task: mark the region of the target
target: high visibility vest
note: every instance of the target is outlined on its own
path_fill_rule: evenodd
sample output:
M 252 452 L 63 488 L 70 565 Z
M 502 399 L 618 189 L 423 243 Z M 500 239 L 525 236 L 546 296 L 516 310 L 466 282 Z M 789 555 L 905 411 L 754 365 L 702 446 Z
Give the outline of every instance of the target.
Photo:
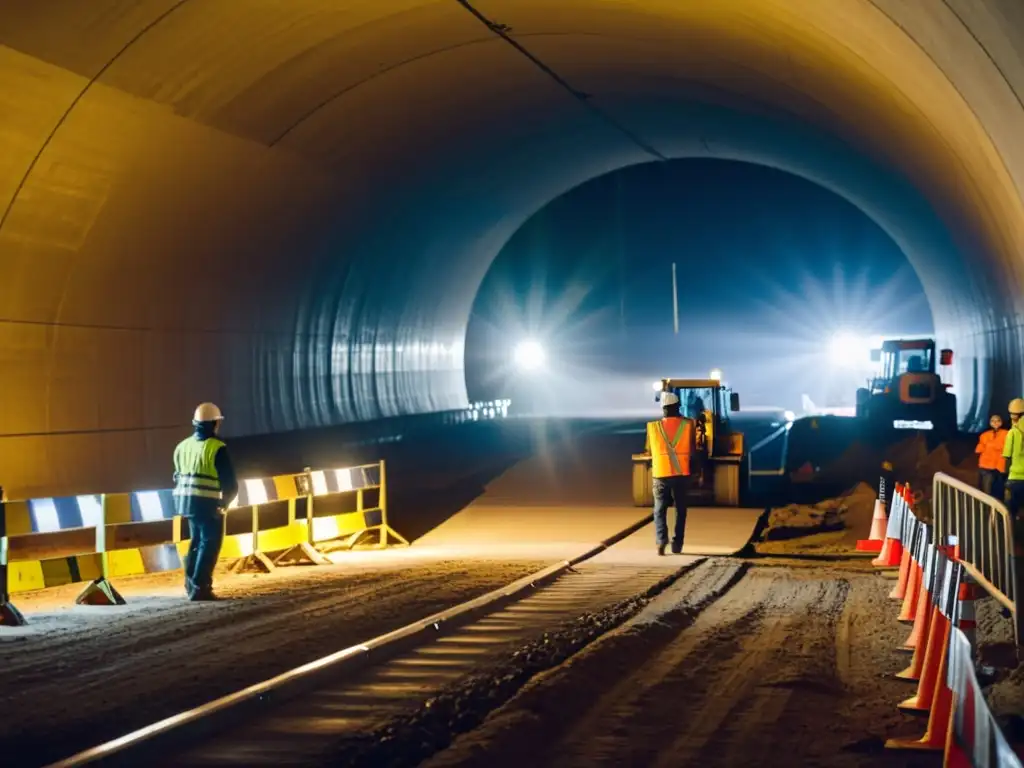
M 1024 434 L 1019 427 L 1011 427 L 1008 432 L 1002 453 L 1003 457 L 1010 460 L 1008 478 L 1010 480 L 1024 480 Z
M 220 448 L 224 447 L 225 443 L 213 437 L 198 441 L 194 436 L 184 439 L 176 448 L 174 454 L 174 465 L 177 478 L 173 495 L 199 497 L 220 500 L 222 496 L 222 489 L 215 463 L 215 457 Z
M 690 458 L 694 443 L 694 424 L 692 420 L 680 417 L 669 417 L 647 424 L 647 437 L 652 459 L 652 474 L 655 479 L 690 474 Z
M 1008 433 L 1004 428 L 997 430 L 988 430 L 980 435 L 976 451 L 979 456 L 979 469 L 996 470 L 1001 473 L 1005 471 L 1006 461 L 1003 455 L 1004 446 Z

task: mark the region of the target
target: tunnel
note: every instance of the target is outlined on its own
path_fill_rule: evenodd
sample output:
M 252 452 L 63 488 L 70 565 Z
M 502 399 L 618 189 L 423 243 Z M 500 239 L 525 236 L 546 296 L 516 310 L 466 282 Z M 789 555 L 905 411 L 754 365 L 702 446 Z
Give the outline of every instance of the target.
M 1024 307 L 1024 206 L 1018 189 L 1024 177 L 1024 7 L 1014 0 L 946 0 L 917 4 L 893 0 L 558 0 L 247 0 L 50 0 L 0 6 L 0 376 L 0 482 L 11 496 L 119 490 L 167 472 L 170 452 L 199 400 L 221 404 L 231 436 L 274 433 L 463 407 L 466 327 L 475 294 L 495 256 L 521 224 L 550 200 L 592 178 L 635 164 L 693 156 L 758 162 L 806 177 L 852 201 L 891 235 L 922 278 L 941 343 L 956 349 L 955 384 L 964 426 L 983 422 L 988 408 L 1018 394 L 1022 381 L 1019 323 Z

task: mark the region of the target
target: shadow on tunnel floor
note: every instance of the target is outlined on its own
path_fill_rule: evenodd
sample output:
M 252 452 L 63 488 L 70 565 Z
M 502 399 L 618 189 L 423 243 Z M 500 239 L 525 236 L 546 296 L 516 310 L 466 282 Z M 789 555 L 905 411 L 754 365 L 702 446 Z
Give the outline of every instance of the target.
M 462 478 L 453 479 L 451 484 L 438 488 L 436 482 L 426 483 L 409 482 L 401 484 L 391 491 L 389 506 L 389 522 L 399 533 L 413 543 L 441 525 L 483 495 L 488 484 L 520 461 L 524 456 L 514 456 L 491 462 L 489 466 Z

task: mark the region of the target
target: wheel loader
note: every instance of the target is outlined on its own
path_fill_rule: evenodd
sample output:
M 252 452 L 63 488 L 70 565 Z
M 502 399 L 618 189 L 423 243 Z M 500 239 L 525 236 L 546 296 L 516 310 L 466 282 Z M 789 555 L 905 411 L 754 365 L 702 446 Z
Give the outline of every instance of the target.
M 741 475 L 745 469 L 745 450 L 743 434 L 731 429 L 729 414 L 740 409 L 739 395 L 722 384 L 720 378 L 698 379 L 665 378 L 655 383 L 655 400 L 659 402 L 662 392 L 673 392 L 679 397 L 682 415 L 695 420 L 697 450 L 691 461 L 692 482 L 689 501 L 692 506 L 711 506 L 734 507 L 741 505 Z M 644 453 L 632 454 L 633 468 L 632 493 L 635 507 L 653 506 L 652 463 L 649 445 L 645 445 Z
M 872 360 L 879 364 L 878 370 L 867 386 L 856 391 L 856 415 L 875 429 L 927 429 L 944 438 L 956 435 L 958 427 L 956 398 L 937 372 L 937 363 L 944 367 L 952 364 L 953 352 L 947 348 L 936 353 L 936 343 L 933 339 L 886 339 L 879 349 L 872 350 Z

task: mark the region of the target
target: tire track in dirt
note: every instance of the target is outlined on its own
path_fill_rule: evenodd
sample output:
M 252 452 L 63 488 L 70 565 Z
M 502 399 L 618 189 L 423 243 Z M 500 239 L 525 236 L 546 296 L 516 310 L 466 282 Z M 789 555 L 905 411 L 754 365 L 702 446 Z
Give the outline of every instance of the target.
M 894 636 L 903 630 L 889 627 L 887 605 L 878 606 L 888 588 L 876 576 L 826 568 L 752 568 L 738 584 L 693 617 L 672 605 L 685 606 L 685 589 L 695 589 L 694 581 L 666 592 L 661 614 L 646 624 L 636 621 L 600 641 L 527 688 L 480 727 L 425 764 L 431 768 L 459 766 L 574 768 L 631 765 L 670 768 L 681 765 L 721 766 L 754 765 L 777 766 L 816 765 L 840 768 L 919 765 L 921 758 L 876 750 L 873 745 L 904 726 L 893 705 L 902 689 L 882 677 L 893 660 Z
M 590 707 L 599 702 L 611 703 L 618 697 L 630 697 L 637 686 L 644 685 L 634 677 L 642 671 L 647 654 L 657 653 L 676 636 L 676 628 L 656 620 L 640 632 L 629 629 L 634 622 L 643 620 L 644 611 L 636 619 L 606 636 L 559 668 L 539 675 L 480 729 L 463 737 L 456 744 L 465 748 L 443 752 L 423 764 L 435 768 L 446 766 L 492 766 L 496 768 L 520 768 L 525 764 L 547 765 L 550 750 L 579 725 L 579 732 L 601 733 L 594 730 L 603 710 L 591 712 Z M 716 560 L 706 562 L 681 578 L 668 592 L 683 596 L 675 606 L 675 619 L 687 627 L 726 593 L 742 584 L 747 565 L 733 561 Z M 620 732 L 621 724 L 609 717 L 601 727 Z M 571 684 L 563 684 L 568 670 Z M 619 681 L 617 688 L 609 680 Z

